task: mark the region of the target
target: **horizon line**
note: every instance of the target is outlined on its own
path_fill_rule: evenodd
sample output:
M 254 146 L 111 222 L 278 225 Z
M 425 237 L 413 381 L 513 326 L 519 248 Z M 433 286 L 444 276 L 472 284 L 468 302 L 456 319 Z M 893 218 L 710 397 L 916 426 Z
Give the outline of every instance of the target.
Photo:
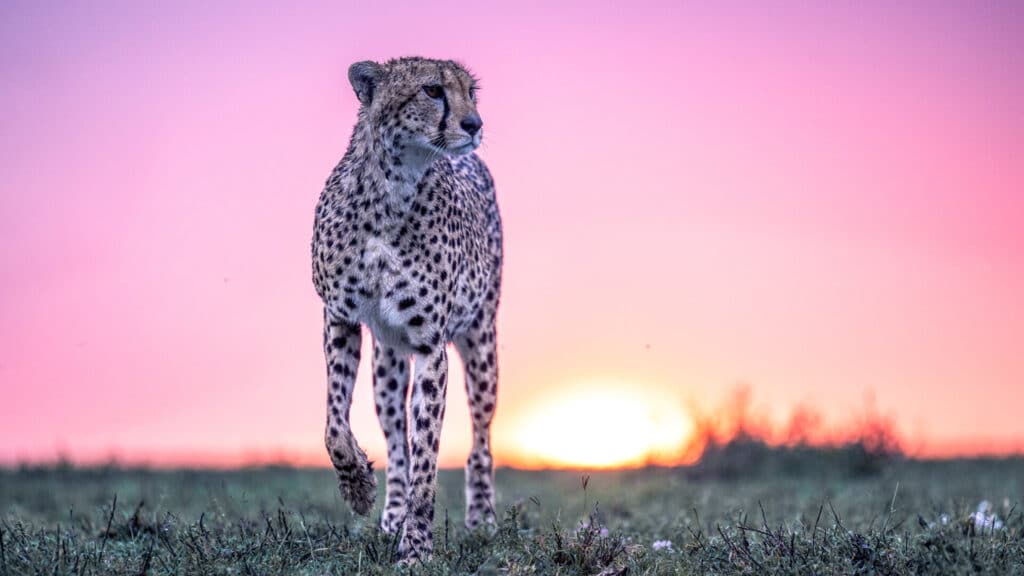
M 100 468 L 108 466 L 160 470 L 186 469 L 207 470 L 225 470 L 266 467 L 319 468 L 330 469 L 328 456 L 317 451 L 310 451 L 275 449 L 243 449 L 228 451 L 182 449 L 145 451 L 112 449 L 97 451 L 73 451 L 57 449 L 47 455 L 18 455 L 0 456 L 0 470 L 15 470 L 20 467 L 68 465 L 79 468 Z M 922 448 L 905 448 L 900 453 L 903 458 L 914 461 L 978 460 L 1024 458 L 1024 439 L 986 439 L 974 440 L 966 439 L 933 444 Z M 617 470 L 688 467 L 700 460 L 681 453 L 677 459 L 655 459 L 612 466 L 598 466 L 586 467 L 561 465 L 519 457 L 496 457 L 495 469 L 526 470 L 532 471 Z M 438 463 L 439 470 L 461 470 L 465 465 L 463 461 Z M 826 449 L 840 446 L 840 444 L 810 444 L 811 447 Z M 769 443 L 772 447 L 781 447 L 785 444 Z M 376 462 L 384 465 L 386 460 L 382 458 Z

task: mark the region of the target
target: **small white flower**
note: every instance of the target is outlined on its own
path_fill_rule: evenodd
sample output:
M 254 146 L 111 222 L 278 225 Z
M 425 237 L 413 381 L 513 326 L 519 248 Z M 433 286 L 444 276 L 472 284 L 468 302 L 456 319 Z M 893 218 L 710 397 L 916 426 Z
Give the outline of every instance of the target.
M 669 552 L 673 551 L 673 546 L 671 541 L 665 540 L 658 540 L 660 541 L 655 541 L 652 545 L 653 550 L 658 551 L 664 550 Z
M 609 536 L 609 531 L 606 527 L 602 526 L 598 529 L 599 528 L 592 528 L 590 524 L 586 522 L 581 521 L 579 526 L 576 531 L 578 536 L 585 533 L 589 531 L 593 531 L 599 536 L 603 538 Z
M 970 516 L 974 523 L 977 530 L 995 530 L 1002 529 L 1004 523 L 991 511 L 993 506 L 986 500 L 980 502 L 977 511 Z
M 944 526 L 948 525 L 949 521 L 949 516 L 946 514 L 942 514 L 939 519 L 942 525 Z

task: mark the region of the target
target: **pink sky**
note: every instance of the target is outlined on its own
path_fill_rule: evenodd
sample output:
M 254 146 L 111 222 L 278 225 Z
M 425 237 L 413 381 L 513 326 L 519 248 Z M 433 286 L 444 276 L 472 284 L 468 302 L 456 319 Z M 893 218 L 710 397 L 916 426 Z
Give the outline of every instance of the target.
M 666 403 L 714 405 L 739 380 L 751 383 L 758 406 L 780 418 L 800 402 L 839 422 L 860 408 L 868 390 L 924 453 L 939 454 L 1024 448 L 1024 141 L 1024 9 L 1020 3 L 725 2 L 683 7 L 666 3 L 445 3 L 328 3 L 286 7 L 276 3 L 6 2 L 0 16 L 0 464 L 67 453 L 76 458 L 195 459 L 202 455 L 301 453 L 320 463 L 325 402 L 319 302 L 311 284 L 309 254 L 313 209 L 327 174 L 344 151 L 358 106 L 344 75 L 350 62 L 414 54 L 462 60 L 482 78 L 483 155 L 496 178 L 506 233 L 505 285 L 500 325 L 502 383 L 494 435 L 497 457 L 508 462 L 532 406 L 567 386 L 642 390 Z M 450 392 L 441 459 L 449 465 L 463 461 L 470 437 L 459 377 Z M 365 370 L 357 386 L 353 420 L 360 441 L 379 459 L 383 446 Z

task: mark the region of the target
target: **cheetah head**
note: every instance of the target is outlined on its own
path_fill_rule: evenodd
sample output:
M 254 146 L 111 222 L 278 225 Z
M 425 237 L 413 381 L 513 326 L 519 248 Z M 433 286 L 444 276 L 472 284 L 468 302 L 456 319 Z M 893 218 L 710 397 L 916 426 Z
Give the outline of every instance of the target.
M 416 58 L 402 58 L 381 64 L 370 61 L 356 62 L 348 70 L 349 79 L 360 102 L 360 121 L 378 129 L 382 144 L 394 154 L 421 153 L 431 158 L 441 154 L 456 156 L 470 153 L 480 145 L 482 134 L 482 121 L 476 109 L 476 80 L 464 67 L 454 62 Z

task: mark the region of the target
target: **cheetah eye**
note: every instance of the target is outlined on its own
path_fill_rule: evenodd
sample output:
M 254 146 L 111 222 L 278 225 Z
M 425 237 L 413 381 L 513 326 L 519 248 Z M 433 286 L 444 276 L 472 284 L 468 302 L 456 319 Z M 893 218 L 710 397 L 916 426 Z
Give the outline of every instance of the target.
M 424 92 L 431 98 L 436 99 L 441 98 L 444 94 L 442 86 L 438 85 L 427 85 L 423 87 Z

